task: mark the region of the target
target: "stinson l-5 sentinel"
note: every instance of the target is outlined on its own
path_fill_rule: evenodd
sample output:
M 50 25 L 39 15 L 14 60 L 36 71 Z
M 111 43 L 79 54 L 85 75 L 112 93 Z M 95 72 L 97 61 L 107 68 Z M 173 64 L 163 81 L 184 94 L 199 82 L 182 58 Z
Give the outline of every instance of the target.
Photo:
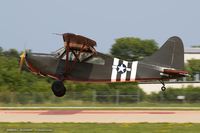
M 55 79 L 52 85 L 52 90 L 55 95 L 59 97 L 64 96 L 66 92 L 66 89 L 63 83 L 66 80 L 78 81 L 83 82 L 131 82 L 153 80 L 159 80 L 163 85 L 161 88 L 162 91 L 166 90 L 164 82 L 165 80 L 174 79 L 182 77 L 188 76 L 188 72 L 183 70 L 184 66 L 184 49 L 182 41 L 180 38 L 175 36 L 168 39 L 164 44 L 159 50 L 149 57 L 145 57 L 142 61 L 132 61 L 132 62 L 112 57 L 96 51 L 95 49 L 96 43 L 95 41 L 80 35 L 77 35 L 69 33 L 62 34 L 64 42 L 64 46 L 55 52 L 50 54 L 38 53 L 32 53 L 28 51 L 23 52 L 21 56 L 20 63 L 20 69 L 22 70 L 27 69 L 31 72 L 43 76 L 47 76 Z

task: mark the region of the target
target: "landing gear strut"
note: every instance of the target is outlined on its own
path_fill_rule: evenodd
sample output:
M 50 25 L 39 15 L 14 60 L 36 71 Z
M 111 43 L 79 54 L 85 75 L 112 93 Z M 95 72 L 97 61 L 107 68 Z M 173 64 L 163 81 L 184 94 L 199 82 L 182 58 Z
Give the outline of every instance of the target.
M 165 91 L 166 89 L 165 84 L 163 80 L 159 80 L 160 82 L 163 86 L 161 88 L 162 91 Z
M 64 96 L 66 92 L 66 89 L 62 81 L 58 80 L 56 81 L 54 81 L 51 87 L 52 90 L 55 96 L 60 97 Z

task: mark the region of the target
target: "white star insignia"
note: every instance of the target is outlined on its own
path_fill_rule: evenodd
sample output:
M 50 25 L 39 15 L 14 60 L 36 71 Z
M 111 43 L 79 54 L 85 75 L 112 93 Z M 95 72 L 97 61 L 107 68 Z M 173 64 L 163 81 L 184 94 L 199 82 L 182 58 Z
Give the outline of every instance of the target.
M 126 66 L 123 64 L 117 66 L 117 71 L 120 73 L 124 73 L 126 70 Z

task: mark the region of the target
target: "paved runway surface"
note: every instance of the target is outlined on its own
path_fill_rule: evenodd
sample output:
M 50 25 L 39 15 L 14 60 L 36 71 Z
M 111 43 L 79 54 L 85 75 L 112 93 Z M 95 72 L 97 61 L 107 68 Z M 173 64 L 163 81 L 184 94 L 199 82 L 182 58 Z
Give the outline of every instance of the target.
M 86 122 L 107 123 L 125 123 L 144 122 L 169 122 L 184 123 L 188 122 L 195 123 L 200 123 L 200 111 L 176 111 L 146 110 L 0 110 L 0 122 L 32 122 L 36 123 L 45 122 Z

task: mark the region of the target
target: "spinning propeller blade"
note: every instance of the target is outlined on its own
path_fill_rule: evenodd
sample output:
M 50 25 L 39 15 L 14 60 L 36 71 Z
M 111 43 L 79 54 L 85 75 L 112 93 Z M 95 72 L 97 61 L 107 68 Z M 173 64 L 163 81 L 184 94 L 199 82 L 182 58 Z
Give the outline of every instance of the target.
M 20 56 L 20 63 L 19 61 L 20 69 L 20 73 L 22 71 L 23 63 L 24 65 L 26 55 L 26 51 L 24 51 Z

